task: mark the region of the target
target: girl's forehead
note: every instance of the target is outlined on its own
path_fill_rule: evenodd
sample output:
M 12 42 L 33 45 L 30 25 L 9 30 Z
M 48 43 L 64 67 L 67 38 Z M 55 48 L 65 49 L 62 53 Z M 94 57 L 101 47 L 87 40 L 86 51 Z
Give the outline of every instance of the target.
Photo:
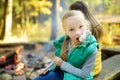
M 64 20 L 65 24 L 68 25 L 69 25 L 82 24 L 82 25 L 86 23 L 85 22 L 84 18 L 83 18 L 79 16 L 72 16 Z

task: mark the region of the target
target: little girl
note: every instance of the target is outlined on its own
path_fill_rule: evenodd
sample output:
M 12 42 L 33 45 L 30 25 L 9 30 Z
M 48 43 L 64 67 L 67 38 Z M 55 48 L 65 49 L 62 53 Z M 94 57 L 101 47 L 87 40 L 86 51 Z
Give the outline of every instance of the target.
M 54 65 L 51 70 L 41 69 L 40 76 L 39 76 L 32 80 L 92 80 L 93 78 L 93 69 L 96 57 L 97 50 L 98 46 L 98 44 L 94 36 L 88 32 L 90 31 L 90 25 L 87 19 L 85 19 L 85 17 L 81 11 L 71 10 L 64 15 L 62 19 L 63 26 L 64 32 L 65 30 L 65 35 L 61 37 L 54 41 L 55 51 L 55 56 L 56 56 L 53 60 Z M 88 35 L 83 33 L 87 31 Z M 84 34 L 84 38 L 83 36 Z
M 89 21 L 91 26 L 90 25 L 91 29 L 91 33 L 94 35 L 98 42 L 100 42 L 102 39 L 103 33 L 103 29 L 100 23 L 98 23 L 98 22 L 95 18 L 91 11 L 90 10 L 88 5 L 83 1 L 77 1 L 73 3 L 72 3 L 69 8 L 71 10 L 77 10 L 82 12 L 87 20 Z M 95 64 L 93 72 L 94 76 L 98 75 L 102 70 L 102 58 L 100 45 L 98 51 L 98 52 L 96 56 Z

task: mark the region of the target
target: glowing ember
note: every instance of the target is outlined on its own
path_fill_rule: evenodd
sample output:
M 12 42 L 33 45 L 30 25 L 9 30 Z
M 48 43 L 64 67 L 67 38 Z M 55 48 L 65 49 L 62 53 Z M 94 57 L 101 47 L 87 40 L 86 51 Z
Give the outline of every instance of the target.
M 17 75 L 18 74 L 24 73 L 24 69 L 25 67 L 24 63 L 21 62 L 17 64 L 14 71 Z
M 6 62 L 6 56 L 2 56 L 0 59 L 0 62 Z

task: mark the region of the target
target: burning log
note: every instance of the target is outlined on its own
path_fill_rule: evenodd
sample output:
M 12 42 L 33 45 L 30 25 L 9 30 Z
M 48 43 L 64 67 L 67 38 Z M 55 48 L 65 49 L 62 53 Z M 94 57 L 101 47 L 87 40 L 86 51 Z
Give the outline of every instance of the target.
M 0 58 L 0 74 L 7 73 L 11 75 L 12 76 L 19 76 L 24 74 L 25 72 L 24 68 L 25 70 L 25 64 L 22 62 L 20 56 L 19 58 L 20 55 L 19 54 L 22 48 L 20 47 L 19 46 L 16 50 L 8 54 L 4 55 Z
M 17 48 L 15 51 L 9 54 L 5 55 L 0 58 L 0 68 L 4 68 L 9 65 L 11 64 L 15 64 L 19 62 L 20 60 L 18 56 L 18 55 L 20 52 L 20 48 Z
M 49 62 L 50 61 L 46 58 L 43 58 L 46 56 L 38 56 L 38 54 L 32 54 L 30 53 L 21 55 L 20 53 L 20 55 L 18 54 L 22 51 L 20 50 L 22 49 L 18 48 L 16 50 L 8 54 L 4 55 L 0 58 L 0 74 L 7 73 L 11 75 L 12 77 L 13 78 L 17 76 L 25 75 L 26 79 L 27 80 L 31 80 L 31 75 L 34 75 L 31 73 L 36 72 L 35 76 L 36 74 L 37 76 L 37 70 L 39 70 L 41 68 L 46 67 L 46 66 Z M 19 80 L 17 79 L 16 79 L 14 80 Z M 21 57 L 18 56 L 23 56 Z

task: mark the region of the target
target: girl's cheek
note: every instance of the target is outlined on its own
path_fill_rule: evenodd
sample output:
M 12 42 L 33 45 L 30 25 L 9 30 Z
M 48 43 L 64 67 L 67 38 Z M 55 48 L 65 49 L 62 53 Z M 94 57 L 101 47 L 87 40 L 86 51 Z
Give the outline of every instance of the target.
M 72 41 L 73 40 L 75 39 L 75 35 L 73 33 L 71 36 Z

